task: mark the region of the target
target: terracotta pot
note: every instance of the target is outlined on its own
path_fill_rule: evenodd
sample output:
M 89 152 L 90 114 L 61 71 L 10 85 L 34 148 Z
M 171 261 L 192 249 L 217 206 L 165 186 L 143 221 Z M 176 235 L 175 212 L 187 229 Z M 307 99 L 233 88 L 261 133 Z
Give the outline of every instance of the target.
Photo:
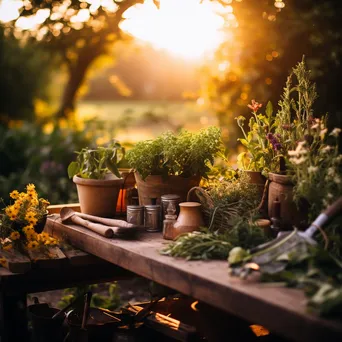
M 204 226 L 204 222 L 201 210 L 201 204 L 197 202 L 184 202 L 179 204 L 180 208 L 180 213 L 173 227 L 173 237 L 174 239 L 181 234 L 191 232 L 198 230 L 200 226 Z
M 139 174 L 135 171 L 135 177 L 137 185 L 140 205 L 147 205 L 152 204 L 152 200 L 156 198 L 156 204 L 161 204 L 161 196 L 167 194 L 175 194 L 180 196 L 180 201 L 186 201 L 187 194 L 189 190 L 193 187 L 198 186 L 201 179 L 200 175 L 187 178 L 182 177 L 178 176 L 169 176 L 164 180 L 161 175 L 153 175 L 147 176 L 144 181 Z
M 270 184 L 268 194 L 268 211 L 269 217 L 274 217 L 274 211 L 273 209 L 274 205 L 274 201 L 279 200 L 280 202 L 280 215 L 281 223 L 284 229 L 291 229 L 294 225 L 298 228 L 303 228 L 307 227 L 307 207 L 303 204 L 299 209 L 293 199 L 293 189 L 294 185 L 291 181 L 290 177 L 286 175 L 282 175 L 274 173 L 269 173 Z
M 77 187 L 78 196 L 82 213 L 103 217 L 114 217 L 116 213 L 117 202 L 119 193 L 123 185 L 124 181 L 122 178 L 117 178 L 112 174 L 108 174 L 105 179 L 100 180 L 96 179 L 84 179 L 74 175 L 73 180 Z

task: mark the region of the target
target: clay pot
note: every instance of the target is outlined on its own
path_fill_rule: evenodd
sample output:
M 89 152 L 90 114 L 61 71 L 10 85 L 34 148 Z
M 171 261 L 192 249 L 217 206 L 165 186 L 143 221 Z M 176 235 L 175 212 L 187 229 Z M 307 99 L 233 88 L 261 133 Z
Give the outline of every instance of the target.
M 152 204 L 153 199 L 157 200 L 155 204 L 161 204 L 161 196 L 167 194 L 175 194 L 180 196 L 180 201 L 186 201 L 187 194 L 189 190 L 193 187 L 198 186 L 201 179 L 200 175 L 186 178 L 179 176 L 169 176 L 165 179 L 160 175 L 153 175 L 147 176 L 144 181 L 139 174 L 140 173 L 135 172 L 135 177 L 137 185 L 140 205 L 147 205 Z
M 268 194 L 268 213 L 269 217 L 274 217 L 273 206 L 274 208 L 274 201 L 279 200 L 280 202 L 280 216 L 281 222 L 283 229 L 291 229 L 294 225 L 298 228 L 303 229 L 307 227 L 307 206 L 303 203 L 298 209 L 296 204 L 293 200 L 293 189 L 294 185 L 291 181 L 290 177 L 286 175 L 282 175 L 274 173 L 269 173 L 270 184 Z
M 180 213 L 173 227 L 173 237 L 174 239 L 181 234 L 191 232 L 198 230 L 200 226 L 204 226 L 204 222 L 201 210 L 201 204 L 197 202 L 184 202 L 179 204 L 180 208 Z
M 103 217 L 115 217 L 116 211 L 118 196 L 124 182 L 123 178 L 117 178 L 112 174 L 108 174 L 105 178 L 100 180 L 96 179 L 84 179 L 74 175 L 73 180 L 77 187 L 78 196 L 82 213 Z

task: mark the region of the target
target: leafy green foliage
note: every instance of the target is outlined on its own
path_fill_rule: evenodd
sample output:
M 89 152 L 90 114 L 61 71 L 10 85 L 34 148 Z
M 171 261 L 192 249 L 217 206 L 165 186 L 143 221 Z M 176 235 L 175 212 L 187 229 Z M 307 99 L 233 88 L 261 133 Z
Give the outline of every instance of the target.
M 220 130 L 216 127 L 211 127 L 203 129 L 196 133 L 192 133 L 184 130 L 177 134 L 170 132 L 165 133 L 153 140 L 138 142 L 132 149 L 127 152 L 126 157 L 131 167 L 135 169 L 144 179 L 149 175 L 178 175 L 184 177 L 188 177 L 196 175 L 205 176 L 210 169 L 210 165 L 214 165 L 215 157 L 220 155 L 223 151 Z
M 34 102 L 37 98 L 47 100 L 47 84 L 49 80 L 49 74 L 51 67 L 51 62 L 48 58 L 47 54 L 34 44 L 28 45 L 24 45 L 10 33 L 5 34 L 5 28 L 0 24 L 0 94 L 0 124 L 8 125 L 9 119 L 16 120 L 21 119 L 31 120 L 35 118 L 34 107 Z
M 248 106 L 252 109 L 252 115 L 248 123 L 249 129 L 248 133 L 245 131 L 244 126 L 245 117 L 241 115 L 236 118 L 238 124 L 243 134 L 244 138 L 240 138 L 238 139 L 247 151 L 239 154 L 238 159 L 239 166 L 244 170 L 259 171 L 266 175 L 271 171 L 277 171 L 276 164 L 277 154 L 270 144 L 267 138 L 268 134 L 274 131 L 276 118 L 273 115 L 273 108 L 271 102 L 267 103 L 265 114 L 257 113 L 257 111 L 262 106 L 253 100 L 251 105 Z
M 77 159 L 69 164 L 68 169 L 68 175 L 71 179 L 75 174 L 83 178 L 98 179 L 103 179 L 108 172 L 112 172 L 116 176 L 119 178 L 121 177 L 120 173 L 118 169 L 119 162 L 124 158 L 125 151 L 123 147 L 114 139 L 108 146 L 99 146 L 95 149 L 87 148 L 83 148 L 81 151 L 75 152 L 77 155 Z
M 213 231 L 223 231 L 231 228 L 236 222 L 236 217 L 243 216 L 248 216 L 258 205 L 260 201 L 260 193 L 257 185 L 250 183 L 250 178 L 246 172 L 231 170 L 229 177 L 227 171 L 223 171 L 224 176 L 215 174 L 214 178 L 211 174 L 205 185 L 205 189 L 195 189 L 195 192 L 202 205 L 202 212 L 210 230 Z
M 113 282 L 104 284 L 108 293 L 107 295 L 103 295 L 98 293 L 93 293 L 91 302 L 91 306 L 104 308 L 110 310 L 115 310 L 120 306 L 121 302 L 119 291 L 119 287 L 117 283 Z M 93 285 L 83 286 L 77 286 L 79 287 L 65 289 L 61 298 L 60 302 L 58 303 L 58 307 L 63 308 L 79 297 L 83 294 L 89 291 L 95 292 L 98 288 L 98 285 L 94 284 Z M 84 303 L 81 298 L 80 301 L 75 303 L 75 308 L 83 309 Z
M 7 199 L 9 193 L 16 188 L 24 188 L 25 184 L 35 183 L 37 190 L 42 197 L 49 199 L 52 204 L 71 203 L 77 201 L 77 194 L 72 182 L 68 179 L 66 170 L 68 165 L 74 158 L 74 150 L 80 150 L 85 146 L 93 146 L 98 137 L 103 137 L 106 131 L 111 137 L 110 127 L 102 122 L 97 120 L 91 120 L 85 122 L 81 130 L 77 123 L 70 120 L 67 127 L 62 126 L 58 122 L 50 123 L 46 126 L 25 122 L 21 126 L 12 128 L 7 128 L 0 126 L 0 197 Z M 45 130 L 49 127 L 49 131 Z
M 237 219 L 233 228 L 222 233 L 216 232 L 211 232 L 207 229 L 203 229 L 199 232 L 194 232 L 180 235 L 176 240 L 161 251 L 162 254 L 171 256 L 184 258 L 188 260 L 226 259 L 230 251 L 236 246 L 241 246 L 245 248 L 252 248 L 267 240 L 261 228 L 250 222 L 248 220 L 239 218 Z
M 307 304 L 309 310 L 317 313 L 322 316 L 340 316 L 342 309 L 342 261 L 335 258 L 326 251 L 317 248 L 313 248 L 306 253 L 296 257 L 290 256 L 289 262 L 285 270 L 272 275 L 268 274 L 263 274 L 261 280 L 265 282 L 285 282 L 287 286 L 300 288 L 304 290 L 308 300 Z

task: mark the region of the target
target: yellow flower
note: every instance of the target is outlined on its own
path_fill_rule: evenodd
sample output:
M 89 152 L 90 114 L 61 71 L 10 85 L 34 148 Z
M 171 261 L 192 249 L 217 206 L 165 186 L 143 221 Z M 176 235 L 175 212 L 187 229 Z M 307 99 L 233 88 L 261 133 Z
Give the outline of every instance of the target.
M 35 185 L 31 183 L 29 183 L 26 187 L 26 189 L 28 192 L 34 190 L 35 190 Z
M 17 217 L 16 213 L 14 212 L 9 216 L 10 220 L 15 221 Z
M 28 210 L 25 216 L 25 219 L 28 221 L 32 220 L 30 219 L 35 219 L 36 217 L 36 213 L 34 211 L 30 210 L 29 212 Z
M 19 211 L 20 209 L 20 207 L 21 203 L 19 203 L 16 201 L 13 206 L 14 210 Z
M 10 234 L 10 239 L 13 240 L 18 240 L 20 237 L 20 233 L 17 231 L 15 231 Z
M 30 224 L 22 228 L 22 230 L 26 235 L 27 233 L 28 232 L 31 230 L 34 231 L 34 228 L 32 224 Z
M 6 264 L 6 259 L 2 257 L 0 259 L 0 264 L 3 266 L 7 265 Z
M 14 190 L 10 193 L 10 197 L 14 199 L 17 199 L 19 197 L 19 193 L 18 190 Z
M 47 245 L 56 245 L 58 244 L 58 240 L 54 238 L 50 237 L 50 238 L 46 240 L 44 244 Z
M 13 245 L 12 247 L 12 244 L 8 244 L 4 246 L 3 249 L 7 251 L 12 249 Z
M 13 212 L 13 207 L 11 206 L 7 206 L 9 207 L 6 207 L 5 211 L 6 215 L 11 216 Z
M 33 249 L 37 248 L 39 244 L 38 243 L 37 241 L 29 241 L 31 242 L 27 243 L 27 248 L 29 249 Z
M 40 201 L 43 206 L 49 206 L 50 204 L 50 202 L 42 198 L 40 198 Z
M 34 226 L 36 224 L 38 220 L 36 218 L 32 218 L 28 220 L 27 221 Z
M 33 230 L 29 230 L 26 234 L 27 240 L 32 241 L 33 241 L 37 240 L 37 236 L 38 234 Z
M 34 206 L 38 206 L 39 204 L 37 197 L 35 197 L 31 199 L 31 205 Z

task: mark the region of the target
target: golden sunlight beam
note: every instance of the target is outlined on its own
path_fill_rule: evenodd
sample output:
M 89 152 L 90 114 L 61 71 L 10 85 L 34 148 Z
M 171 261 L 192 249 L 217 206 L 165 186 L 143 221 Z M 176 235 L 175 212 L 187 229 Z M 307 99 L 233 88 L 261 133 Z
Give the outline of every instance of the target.
M 153 0 L 146 0 L 144 4 L 138 5 L 127 10 L 124 15 L 126 19 L 120 26 L 123 30 L 143 41 L 149 42 L 157 48 L 161 48 L 180 56 L 187 58 L 198 58 L 202 56 L 207 52 L 213 51 L 223 40 L 223 36 L 222 29 L 224 25 L 224 19 L 217 12 L 221 9 L 209 1 L 191 0 L 161 0 L 159 11 L 153 4 Z

